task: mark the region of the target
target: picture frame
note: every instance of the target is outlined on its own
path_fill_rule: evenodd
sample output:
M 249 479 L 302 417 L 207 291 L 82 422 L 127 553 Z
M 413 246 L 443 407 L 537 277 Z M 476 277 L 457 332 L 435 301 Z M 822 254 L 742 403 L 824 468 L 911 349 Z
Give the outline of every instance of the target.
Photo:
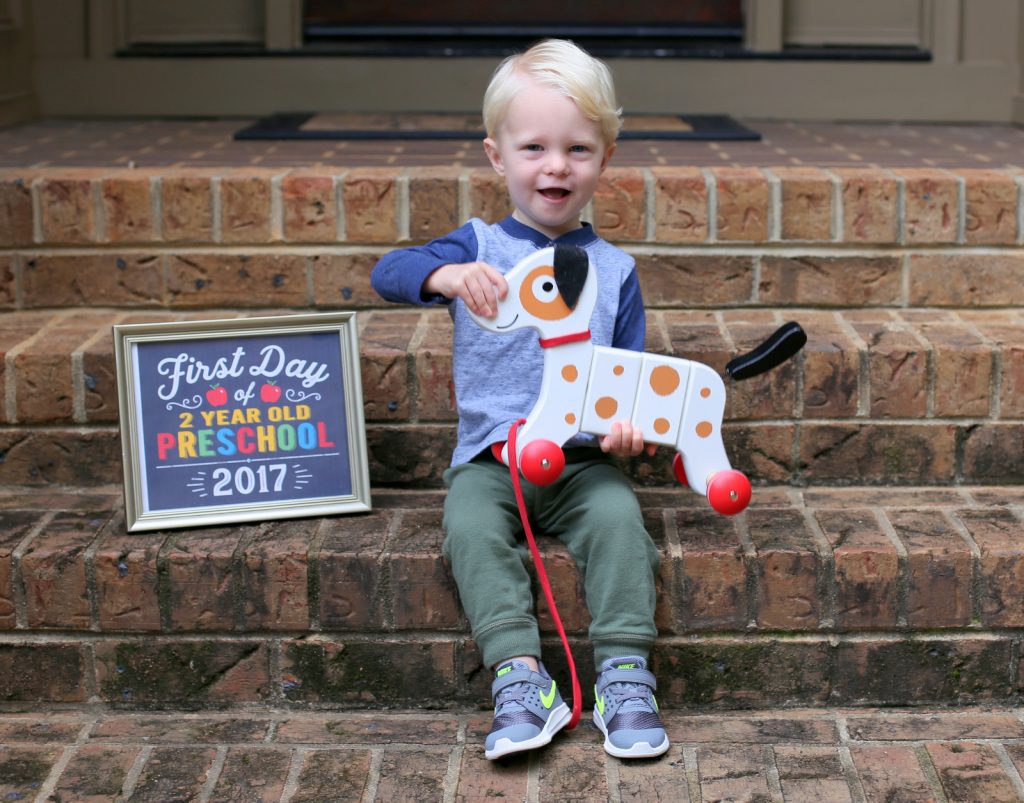
M 354 311 L 276 316 L 114 325 L 114 335 L 125 490 L 126 528 L 130 532 L 371 511 L 371 504 L 356 317 Z

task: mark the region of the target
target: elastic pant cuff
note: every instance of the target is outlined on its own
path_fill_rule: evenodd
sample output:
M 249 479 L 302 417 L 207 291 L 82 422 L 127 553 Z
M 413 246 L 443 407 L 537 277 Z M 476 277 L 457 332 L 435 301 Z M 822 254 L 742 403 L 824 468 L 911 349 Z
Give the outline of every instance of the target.
M 540 638 L 536 623 L 521 623 L 517 622 L 491 629 L 475 638 L 483 656 L 484 665 L 490 668 L 509 658 L 520 656 L 531 656 L 540 658 L 541 654 Z

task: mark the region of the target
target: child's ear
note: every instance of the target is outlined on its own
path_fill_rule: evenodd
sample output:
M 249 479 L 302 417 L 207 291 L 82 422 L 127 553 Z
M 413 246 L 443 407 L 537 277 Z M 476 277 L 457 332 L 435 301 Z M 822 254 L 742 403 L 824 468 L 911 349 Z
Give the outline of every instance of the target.
M 500 175 L 504 176 L 504 168 L 497 142 L 493 139 L 489 137 L 483 141 L 485 152 L 495 171 Z
M 616 143 L 610 144 L 605 151 L 601 164 L 600 169 L 602 173 L 608 165 L 609 162 L 616 149 Z

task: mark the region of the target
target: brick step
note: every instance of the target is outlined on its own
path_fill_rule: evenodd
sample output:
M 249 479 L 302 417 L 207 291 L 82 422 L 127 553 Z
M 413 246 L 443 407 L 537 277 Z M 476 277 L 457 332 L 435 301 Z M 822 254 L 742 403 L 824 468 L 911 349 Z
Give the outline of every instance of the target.
M 267 710 L 258 706 L 197 713 L 99 710 L 93 705 L 27 714 L 0 714 L 6 800 L 360 800 L 563 800 L 591 800 L 750 801 L 877 801 L 938 800 L 1007 803 L 1024 798 L 1024 728 L 1020 711 L 1012 708 L 885 710 L 834 708 L 699 712 L 660 708 L 672 748 L 661 761 L 623 762 L 606 754 L 588 709 L 576 730 L 559 732 L 550 748 L 500 762 L 485 761 L 482 747 L 491 723 L 491 712 L 471 709 L 340 711 Z
M 659 241 L 648 243 L 616 242 L 635 258 L 645 303 L 649 309 L 771 309 L 785 306 L 842 309 L 882 308 L 1001 309 L 1024 304 L 1024 291 L 1018 277 L 1024 270 L 1024 254 L 1012 244 L 1002 246 L 873 244 L 760 242 L 687 246 Z M 255 309 L 372 309 L 383 305 L 370 286 L 370 272 L 380 256 L 395 247 L 411 245 L 409 239 L 374 245 L 324 244 L 275 244 L 264 246 L 98 244 L 90 247 L 37 246 L 5 248 L 0 238 L 0 312 L 110 307 L 133 311 L 161 309 L 188 312 L 227 307 Z
M 13 703 L 102 701 L 113 705 L 207 707 L 249 702 L 279 705 L 449 705 L 486 700 L 489 680 L 459 608 L 451 575 L 441 560 L 440 492 L 380 491 L 372 514 L 126 536 L 117 488 L 87 492 L 9 491 L 0 498 L 0 699 Z M 1024 638 L 1024 490 L 978 486 L 955 488 L 758 489 L 750 510 L 733 520 L 714 516 L 697 496 L 641 489 L 648 526 L 662 554 L 657 620 L 661 634 L 653 656 L 666 706 L 733 706 L 963 703 L 1017 699 L 1024 684 L 1021 655 Z M 561 544 L 540 539 L 564 621 L 574 642 L 585 689 L 593 681 L 579 578 Z M 540 614 L 551 665 L 564 678 L 564 664 L 542 603 Z
M 1019 309 L 988 310 L 903 308 L 872 310 L 770 309 L 688 311 L 656 308 L 648 313 L 648 350 L 701 360 L 721 371 L 731 358 L 757 344 L 785 319 L 800 320 L 810 338 L 800 357 L 765 376 L 731 385 L 724 433 L 732 462 L 759 482 L 798 484 L 974 484 L 1019 482 L 1024 473 L 1024 316 Z M 225 310 L 186 313 L 91 310 L 9 312 L 0 316 L 0 364 L 5 402 L 0 408 L 0 483 L 16 485 L 107 485 L 121 479 L 116 372 L 111 324 L 257 314 Z M 358 318 L 372 484 L 387 487 L 439 487 L 454 438 L 455 413 L 451 379 L 451 327 L 444 310 L 391 309 L 362 310 Z M 672 484 L 668 449 L 651 459 L 637 459 L 629 468 L 634 480 L 643 485 Z
M 35 246 L 167 244 L 263 245 L 268 244 L 387 244 L 442 236 L 473 216 L 495 221 L 511 209 L 502 179 L 489 168 L 319 168 L 7 168 L 0 172 L 0 246 Z M 588 216 L 610 241 L 653 244 L 792 243 L 943 245 L 1021 245 L 1024 233 L 1021 217 L 1024 177 L 1016 170 L 789 167 L 611 167 L 603 175 Z

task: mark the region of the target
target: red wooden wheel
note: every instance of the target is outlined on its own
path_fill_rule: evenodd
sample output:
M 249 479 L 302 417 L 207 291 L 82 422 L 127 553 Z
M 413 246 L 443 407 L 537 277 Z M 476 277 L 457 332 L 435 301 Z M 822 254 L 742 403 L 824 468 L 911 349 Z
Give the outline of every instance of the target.
M 747 477 L 739 471 L 731 469 L 717 472 L 713 475 L 707 489 L 707 497 L 713 509 L 724 515 L 734 515 L 743 511 L 749 503 L 751 498 L 751 485 Z
M 565 464 L 564 452 L 559 445 L 549 440 L 540 439 L 529 442 L 523 449 L 520 458 L 520 470 L 524 477 L 533 484 L 543 486 L 548 485 L 556 481 L 563 471 Z
M 674 457 L 672 466 L 674 475 L 679 483 L 688 487 L 689 483 L 686 475 L 681 453 L 677 452 Z

